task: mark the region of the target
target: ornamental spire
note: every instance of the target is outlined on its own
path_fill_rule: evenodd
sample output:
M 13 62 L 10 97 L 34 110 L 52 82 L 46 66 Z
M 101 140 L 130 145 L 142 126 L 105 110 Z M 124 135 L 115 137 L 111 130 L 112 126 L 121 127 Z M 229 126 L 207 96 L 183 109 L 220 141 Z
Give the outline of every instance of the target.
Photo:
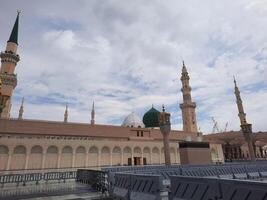
M 67 123 L 68 121 L 68 104 L 66 104 L 66 106 L 64 116 L 64 122 Z
M 24 105 L 24 98 L 23 96 L 21 103 L 19 111 L 19 114 L 18 119 L 21 120 L 23 119 Z
M 234 92 L 236 97 L 236 101 L 239 113 L 238 115 L 241 123 L 241 125 L 246 124 L 247 124 L 246 117 L 246 112 L 245 114 L 244 110 L 241 97 L 240 94 L 239 87 L 238 89 L 237 83 L 235 77 L 234 78 L 234 82 L 235 86 L 234 90 L 235 90 Z
M 95 123 L 95 112 L 94 101 L 93 101 L 91 113 L 91 125 L 94 125 Z
M 18 31 L 19 21 L 19 17 L 21 10 L 20 12 L 18 9 L 17 14 L 16 20 L 14 25 L 10 36 L 8 41 L 6 42 L 11 42 L 17 44 L 18 46 Z

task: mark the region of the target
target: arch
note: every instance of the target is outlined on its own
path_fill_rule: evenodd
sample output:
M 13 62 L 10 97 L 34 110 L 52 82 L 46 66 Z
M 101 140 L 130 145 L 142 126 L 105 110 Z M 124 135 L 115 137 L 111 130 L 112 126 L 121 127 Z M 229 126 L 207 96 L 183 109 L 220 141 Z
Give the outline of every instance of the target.
M 81 146 L 79 146 L 78 148 L 77 146 L 76 153 L 85 153 L 86 151 L 85 147 Z
M 178 161 L 176 159 L 175 148 L 171 147 L 170 150 L 170 155 L 171 163 L 175 163 Z
M 89 153 L 98 153 L 98 148 L 96 146 L 92 146 L 89 150 Z
M 8 147 L 4 145 L 0 145 L 0 154 L 8 154 L 9 152 L 9 151 Z
M 144 147 L 143 152 L 144 164 L 151 164 L 151 155 L 150 148 L 148 147 Z
M 5 170 L 7 166 L 8 159 L 9 149 L 8 147 L 4 145 L 0 145 L 0 170 Z
M 92 167 L 97 167 L 99 162 L 99 158 L 98 157 L 99 151 L 97 147 L 95 146 L 93 146 L 89 148 L 88 161 L 89 161 L 88 165 Z
M 101 153 L 110 153 L 110 148 L 106 146 L 104 146 L 101 151 Z
M 86 151 L 85 147 L 81 146 L 77 147 L 76 150 L 75 161 L 74 163 L 75 167 L 85 167 L 86 155 Z
M 68 168 L 72 167 L 73 151 L 73 150 L 71 146 L 65 146 L 62 150 L 62 151 L 61 157 L 60 168 Z
M 38 154 L 43 153 L 43 148 L 41 146 L 37 145 L 33 146 L 31 149 L 31 153 L 34 154 L 34 153 Z
M 43 167 L 48 168 L 57 168 L 59 152 L 58 147 L 57 147 L 53 145 L 51 146 L 50 146 L 47 148 L 45 162 L 45 166 Z
M 41 169 L 42 167 L 42 162 L 43 152 L 43 148 L 41 146 L 37 145 L 36 145 L 32 147 L 31 150 L 29 157 L 28 169 Z
M 131 161 L 132 163 L 132 151 L 130 147 L 128 146 L 127 146 L 123 148 L 123 165 L 129 165 L 130 163 Z
M 110 165 L 111 156 L 110 152 L 110 148 L 106 146 L 104 146 L 101 150 L 101 158 L 100 160 L 101 166 L 106 166 Z
M 160 164 L 160 152 L 158 148 L 156 147 L 155 146 L 152 150 L 152 164 Z
M 58 152 L 58 148 L 55 146 L 51 146 L 47 149 L 47 153 L 56 153 L 57 155 Z
M 142 152 L 140 147 L 135 147 L 133 151 L 134 152 L 134 156 L 141 156 L 141 152 Z
M 121 154 L 122 156 L 121 148 L 117 146 L 115 146 L 112 151 L 112 165 L 121 165 Z
M 11 169 L 15 170 L 20 169 L 25 169 L 26 157 L 26 151 L 27 151 L 25 146 L 21 145 L 19 145 L 14 148 L 12 159 L 11 162 Z
M 62 154 L 67 153 L 73 153 L 73 151 L 72 147 L 68 146 L 65 146 L 62 150 Z
M 26 154 L 26 147 L 22 145 L 18 145 L 20 146 L 16 146 L 14 150 L 14 154 Z

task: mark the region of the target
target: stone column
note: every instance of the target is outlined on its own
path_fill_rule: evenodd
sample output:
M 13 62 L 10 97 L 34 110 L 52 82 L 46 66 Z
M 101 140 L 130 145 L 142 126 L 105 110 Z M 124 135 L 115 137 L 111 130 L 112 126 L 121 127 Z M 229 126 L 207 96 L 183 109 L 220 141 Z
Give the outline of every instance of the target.
M 112 150 L 110 153 L 110 165 L 112 166 L 113 165 L 112 154 Z
M 178 162 L 178 158 L 177 149 L 176 147 L 175 154 L 175 161 L 177 165 Z
M 143 154 L 143 150 L 141 153 L 141 160 L 140 165 L 141 165 L 145 164 L 143 162 L 143 157 L 144 159 Z
M 23 168 L 27 170 L 28 168 L 29 157 L 30 153 L 28 152 L 27 151 L 26 156 L 25 167 Z
M 123 166 L 124 165 L 123 160 L 124 160 L 123 155 L 123 151 L 121 151 L 121 165 Z
M 6 164 L 6 170 L 10 170 L 10 167 L 12 156 L 13 155 L 10 151 L 8 154 L 7 166 Z
M 46 154 L 45 151 L 42 155 L 42 160 L 41 169 L 44 169 L 45 167 Z
M 89 152 L 87 150 L 86 155 L 86 161 L 85 164 L 87 168 L 88 166 L 88 162 Z
M 73 152 L 72 159 L 72 168 L 76 167 L 75 166 L 75 162 L 76 154 L 77 153 Z
M 97 161 L 97 167 L 100 167 L 101 161 L 101 151 L 99 151 Z
M 131 158 L 132 162 L 131 165 L 134 166 L 134 159 L 133 152 L 132 150 Z
M 60 151 L 58 154 L 57 167 L 59 169 L 61 165 L 61 157 L 62 153 Z
M 153 163 L 152 156 L 153 153 L 151 148 L 150 153 L 150 163 L 151 165 Z

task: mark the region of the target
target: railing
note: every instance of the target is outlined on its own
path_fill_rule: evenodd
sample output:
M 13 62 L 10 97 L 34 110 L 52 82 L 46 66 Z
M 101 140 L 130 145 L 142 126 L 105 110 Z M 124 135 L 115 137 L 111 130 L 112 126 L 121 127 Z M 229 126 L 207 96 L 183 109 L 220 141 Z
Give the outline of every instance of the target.
M 15 183 L 17 186 L 22 183 L 25 187 L 26 183 L 32 182 L 35 182 L 35 184 L 39 184 L 41 182 L 55 181 L 55 180 L 59 182 L 62 181 L 64 182 L 69 179 L 75 179 L 76 177 L 76 171 L 68 171 L 64 172 L 55 172 L 33 173 L 13 174 L 4 174 L 0 175 L 0 181 L 1 187 L 4 187 L 5 184 Z
M 163 199 L 170 195 L 170 199 L 179 200 L 199 200 L 203 199 L 207 200 L 244 199 L 252 200 L 257 199 L 262 200 L 267 197 L 267 183 L 253 180 L 261 180 L 267 178 L 267 162 L 254 163 L 250 163 L 232 164 L 220 165 L 168 166 L 133 167 L 112 169 L 112 168 L 106 170 L 108 174 L 109 188 L 109 193 L 115 198 L 127 200 L 144 199 Z M 155 190 L 151 190 L 151 187 L 156 185 L 158 188 Z M 242 193 L 243 190 L 247 192 Z M 226 191 L 229 190 L 230 194 Z
M 107 173 L 102 171 L 97 170 L 93 170 L 79 169 L 77 172 L 76 181 L 81 183 L 89 185 L 92 189 L 99 191 L 103 193 L 107 192 L 109 187 L 108 181 L 107 178 Z

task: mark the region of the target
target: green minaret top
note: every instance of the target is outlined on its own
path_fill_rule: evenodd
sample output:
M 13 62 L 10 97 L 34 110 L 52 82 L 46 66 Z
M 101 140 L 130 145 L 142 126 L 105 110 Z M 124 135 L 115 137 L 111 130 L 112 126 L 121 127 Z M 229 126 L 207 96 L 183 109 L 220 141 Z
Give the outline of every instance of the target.
M 6 42 L 12 42 L 18 44 L 18 32 L 19 18 L 20 11 L 18 11 L 15 23 L 12 30 L 9 40 Z

